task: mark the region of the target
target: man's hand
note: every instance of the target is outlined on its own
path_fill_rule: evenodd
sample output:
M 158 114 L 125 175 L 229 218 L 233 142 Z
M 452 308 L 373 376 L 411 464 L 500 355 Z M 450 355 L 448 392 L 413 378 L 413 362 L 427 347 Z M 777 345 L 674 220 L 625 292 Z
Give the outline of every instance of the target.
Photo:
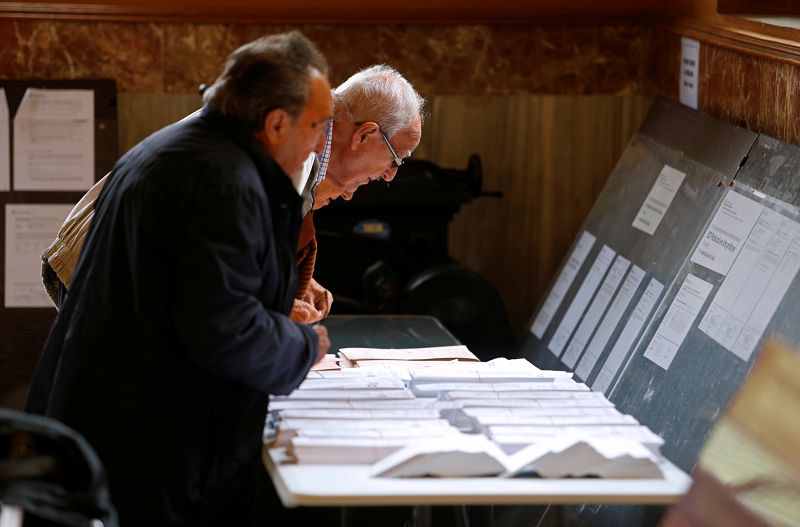
M 318 322 L 327 316 L 330 310 L 333 298 L 331 293 L 312 278 L 307 291 L 302 299 L 295 299 L 290 314 L 290 318 L 297 323 L 306 324 L 312 324 Z
M 333 300 L 332 294 L 322 286 L 312 277 L 308 289 L 305 300 L 312 304 L 321 315 L 320 319 L 327 317 L 330 311 Z
M 318 338 L 318 354 L 316 359 L 315 364 L 321 360 L 326 354 L 331 347 L 331 343 L 329 339 L 327 330 L 324 326 L 318 325 L 314 325 L 313 328 Z

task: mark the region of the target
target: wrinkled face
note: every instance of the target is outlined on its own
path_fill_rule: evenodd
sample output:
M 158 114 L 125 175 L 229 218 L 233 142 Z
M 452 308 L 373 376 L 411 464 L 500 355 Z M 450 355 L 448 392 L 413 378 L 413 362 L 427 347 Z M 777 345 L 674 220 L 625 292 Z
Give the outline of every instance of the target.
M 331 200 L 341 197 L 347 200 L 351 199 L 357 188 L 376 179 L 391 181 L 395 176 L 398 168 L 393 165 L 394 159 L 382 136 L 378 125 L 372 121 L 358 124 L 337 117 L 333 129 L 332 150 L 326 177 L 317 187 L 315 191 L 314 210 L 327 205 Z M 409 157 L 419 143 L 421 136 L 421 123 L 418 114 L 409 127 L 391 136 L 388 140 L 400 158 Z
M 309 76 L 309 98 L 298 117 L 293 117 L 281 109 L 274 110 L 267 116 L 265 130 L 256 135 L 274 159 L 295 183 L 300 176 L 305 161 L 312 152 L 321 153 L 324 148 L 327 125 L 332 117 L 333 108 L 329 82 L 324 75 L 315 70 Z

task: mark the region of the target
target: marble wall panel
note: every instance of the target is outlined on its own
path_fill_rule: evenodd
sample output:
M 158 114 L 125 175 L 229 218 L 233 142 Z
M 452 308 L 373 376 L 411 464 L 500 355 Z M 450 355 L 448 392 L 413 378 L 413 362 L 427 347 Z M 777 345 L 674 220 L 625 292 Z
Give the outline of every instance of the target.
M 640 82 L 644 32 L 638 26 L 601 24 L 493 26 L 481 25 L 293 25 L 186 23 L 161 23 L 0 20 L 0 38 L 5 44 L 0 51 L 0 76 L 7 78 L 115 78 L 121 93 L 195 93 L 198 84 L 214 81 L 228 52 L 258 36 L 297 28 L 314 40 L 329 59 L 334 85 L 358 69 L 377 62 L 389 63 L 408 75 L 425 94 L 555 94 L 634 93 Z
M 81 79 L 112 78 L 117 81 L 118 91 L 159 92 L 164 90 L 164 27 L 156 24 L 96 23 L 56 21 L 0 20 L 0 77 L 8 79 L 34 78 L 47 79 Z

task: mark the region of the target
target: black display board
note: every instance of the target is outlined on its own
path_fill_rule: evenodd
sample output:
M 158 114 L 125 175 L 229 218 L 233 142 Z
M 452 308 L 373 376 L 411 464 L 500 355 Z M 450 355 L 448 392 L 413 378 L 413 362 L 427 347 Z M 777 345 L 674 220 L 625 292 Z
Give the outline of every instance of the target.
M 729 191 L 770 201 L 742 183 L 759 181 L 762 191 L 776 188 L 785 196 L 793 186 L 781 180 L 775 155 L 795 147 L 771 145 L 770 154 L 759 151 L 757 134 L 715 119 L 674 102 L 659 100 L 629 144 L 578 235 L 589 231 L 596 239 L 543 334 L 539 323 L 540 338 L 532 332 L 523 341 L 521 354 L 541 367 L 582 371 L 580 379 L 603 390 L 621 412 L 631 414 L 664 438 L 663 454 L 686 471 L 691 471 L 710 428 L 746 375 L 750 365 L 719 345 L 696 327 L 724 278 L 689 260 Z M 567 351 L 605 285 L 612 271 L 603 270 L 601 286 L 587 295 L 590 299 L 580 312 L 560 357 L 551 350 L 553 338 L 588 276 L 604 245 L 640 268 L 644 277 L 619 318 L 606 318 L 615 302 L 597 308 L 596 323 L 589 323 L 583 339 L 589 343 L 600 333 L 607 333 L 607 342 L 594 346 L 591 367 L 580 368 L 589 353 L 590 343 L 567 359 Z M 685 279 L 691 273 L 714 286 L 667 371 L 643 356 Z M 657 525 L 663 511 L 661 507 L 588 505 L 570 508 L 571 524 L 592 526 Z M 651 235 L 632 226 L 665 165 L 686 175 L 656 230 Z M 662 287 L 638 329 L 629 331 L 630 345 L 615 347 L 630 321 L 636 318 L 634 311 L 651 280 L 656 280 Z M 616 354 L 613 376 L 599 379 L 612 354 Z M 766 165 L 774 176 L 767 182 L 758 180 Z M 795 157 L 784 155 L 787 175 Z M 794 300 L 794 288 L 786 295 L 784 306 Z M 780 326 L 782 306 L 771 325 Z M 621 283 L 610 295 L 615 300 L 622 290 Z M 531 321 L 532 329 L 542 305 Z M 571 264 L 566 260 L 560 272 Z
M 56 313 L 55 308 L 6 308 L 0 303 L 0 401 L 4 400 L 12 393 L 16 394 L 25 389 L 33 373 L 35 365 Z M 118 157 L 117 134 L 117 95 L 115 80 L 0 80 L 0 87 L 4 88 L 9 108 L 9 115 L 11 123 L 27 88 L 50 89 L 90 89 L 94 91 L 95 139 L 95 182 L 103 177 L 111 168 Z M 11 191 L 0 192 L 0 204 L 3 210 L 0 214 L 0 271 L 4 279 L 0 281 L 0 299 L 5 297 L 5 207 L 9 204 L 75 204 L 84 192 L 38 191 L 14 191 L 13 172 Z M 11 142 L 13 146 L 13 126 L 10 126 Z

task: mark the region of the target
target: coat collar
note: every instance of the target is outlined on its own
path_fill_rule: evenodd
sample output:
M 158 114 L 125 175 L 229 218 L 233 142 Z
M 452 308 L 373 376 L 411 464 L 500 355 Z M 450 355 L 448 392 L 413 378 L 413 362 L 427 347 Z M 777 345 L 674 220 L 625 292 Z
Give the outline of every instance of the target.
M 290 206 L 299 208 L 301 199 L 294 188 L 289 177 L 258 141 L 252 132 L 237 119 L 226 115 L 206 105 L 201 109 L 201 118 L 220 130 L 248 154 L 255 164 L 257 168 L 266 192 L 273 198 Z

